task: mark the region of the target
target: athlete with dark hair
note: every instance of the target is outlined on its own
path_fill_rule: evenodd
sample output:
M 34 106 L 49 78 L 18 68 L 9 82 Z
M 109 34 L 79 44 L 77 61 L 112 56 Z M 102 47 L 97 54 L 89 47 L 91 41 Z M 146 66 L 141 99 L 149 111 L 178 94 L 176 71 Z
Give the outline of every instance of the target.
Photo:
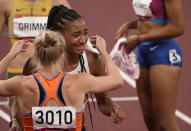
M 58 5 L 60 6 L 54 6 L 51 10 L 48 17 L 47 28 L 49 30 L 51 30 L 59 32 L 62 34 L 66 41 L 66 54 L 68 58 L 68 62 L 67 64 L 63 70 L 64 72 L 68 72 L 71 74 L 76 74 L 81 72 L 85 72 L 91 74 L 95 76 L 101 76 L 105 75 L 105 63 L 100 55 L 97 54 L 85 49 L 88 37 L 88 29 L 85 22 L 84 18 L 78 14 L 75 10 L 70 9 L 62 5 Z M 112 100 L 108 97 L 107 97 L 106 93 L 96 93 L 95 96 L 97 100 L 98 106 L 100 111 L 109 116 L 113 115 L 113 123 L 117 124 L 122 122 L 125 116 L 123 112 L 120 107 L 116 104 L 112 102 Z
M 52 8 L 48 17 L 48 21 L 47 26 L 48 29 L 60 32 L 64 37 L 66 41 L 66 54 L 68 58 L 68 61 L 66 66 L 65 64 L 63 71 L 65 72 L 69 72 L 69 74 L 76 74 L 82 72 L 90 73 L 96 76 L 101 76 L 105 75 L 105 63 L 101 57 L 99 55 L 87 50 L 84 48 L 86 44 L 87 40 L 87 28 L 84 20 L 76 11 L 69 9 L 62 5 L 58 6 L 56 6 Z M 113 115 L 113 123 L 117 124 L 122 122 L 125 116 L 123 112 L 119 106 L 117 104 L 113 103 L 111 99 L 104 93 L 96 93 L 95 95 L 97 100 L 98 106 L 100 111 L 109 116 Z M 31 69 L 35 67 L 35 65 L 31 65 L 29 64 L 35 64 L 35 62 L 30 62 L 29 60 L 29 63 L 26 63 L 26 70 L 24 70 L 24 73 L 27 74 L 33 73 Z M 96 69 L 94 65 L 98 65 L 96 67 Z M 83 127 L 83 130 L 85 130 L 85 127 Z
M 8 26 L 8 36 L 9 34 L 11 44 L 13 44 L 20 40 L 24 39 L 28 39 L 28 43 L 32 43 L 29 41 L 31 41 L 43 31 L 46 30 L 46 26 L 48 14 L 51 8 L 56 5 L 62 4 L 70 8 L 70 6 L 66 0 L 15 0 L 0 0 L 1 7 L 2 7 L 0 11 L 0 30 L 1 32 L 3 28 L 6 23 Z M 33 53 L 32 44 L 30 44 L 26 52 L 19 55 L 17 57 L 9 66 L 7 69 L 7 78 L 11 78 L 13 76 L 17 75 L 22 74 L 22 69 L 24 65 L 24 64 L 29 57 L 33 56 Z
M 175 114 L 177 99 L 179 80 L 181 72 L 182 62 L 182 53 L 180 48 L 173 38 L 182 35 L 184 31 L 184 26 L 182 10 L 181 4 L 181 0 L 133 0 L 133 7 L 138 19 L 131 22 L 126 23 L 118 30 L 117 34 L 117 38 L 127 34 L 129 29 L 138 29 L 138 35 L 131 35 L 127 37 L 127 41 L 124 43 L 128 49 L 133 50 L 137 45 L 137 52 L 136 50 L 137 57 L 140 67 L 140 77 L 137 81 L 137 91 L 145 122 L 148 129 L 154 131 L 179 131 L 176 123 Z
M 32 44 L 33 39 L 40 34 L 40 32 L 46 29 L 47 17 L 50 10 L 54 5 L 64 4 L 66 6 L 70 8 L 70 7 L 69 3 L 65 0 L 0 0 L 0 6 L 1 4 L 0 13 L 0 31 L 1 33 L 6 23 L 8 27 L 8 35 L 10 39 L 10 42 L 12 45 L 18 41 L 22 40 L 23 39 L 29 39 L 28 43 L 29 45 L 26 51 L 19 54 L 12 62 L 8 67 L 7 69 L 7 73 L 6 75 L 7 79 L 17 75 L 21 75 L 23 70 L 23 67 L 26 61 L 29 57 L 33 56 L 33 52 L 34 52 Z M 9 104 L 11 121 L 10 126 L 17 122 L 21 123 L 18 117 L 16 122 L 15 115 L 16 111 L 12 111 L 14 110 L 14 104 L 12 105 L 14 101 L 14 97 L 9 98 Z
M 99 36 L 92 37 L 92 40 L 106 64 L 107 76 L 97 77 L 86 73 L 82 73 L 74 75 L 71 75 L 61 71 L 66 64 L 67 66 L 67 57 L 65 53 L 66 46 L 65 41 L 63 37 L 60 33 L 51 31 L 46 31 L 35 39 L 34 43 L 35 45 L 35 56 L 34 56 L 36 60 L 38 73 L 34 73 L 33 75 L 25 76 L 17 76 L 8 80 L 0 80 L 0 96 L 17 96 L 18 104 L 21 110 L 22 116 L 23 121 L 24 131 L 43 130 L 52 130 L 54 131 L 63 130 L 82 131 L 82 113 L 84 106 L 84 97 L 87 92 L 103 92 L 122 87 L 123 81 L 115 65 L 106 50 L 106 44 L 104 39 Z M 66 112 L 70 113 L 70 117 L 66 116 Z

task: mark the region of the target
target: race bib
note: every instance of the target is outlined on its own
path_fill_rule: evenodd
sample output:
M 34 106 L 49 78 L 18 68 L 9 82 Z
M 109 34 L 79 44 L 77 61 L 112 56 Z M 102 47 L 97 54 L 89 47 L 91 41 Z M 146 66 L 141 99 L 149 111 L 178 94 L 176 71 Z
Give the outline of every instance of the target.
M 181 62 L 181 58 L 179 54 L 177 53 L 175 49 L 171 49 L 170 51 L 169 49 L 169 60 L 171 63 L 172 66 L 174 63 L 178 63 Z
M 14 36 L 18 38 L 29 37 L 34 37 L 38 36 L 41 32 L 46 30 L 47 24 L 47 17 L 23 17 L 21 18 L 14 18 L 13 23 L 14 21 L 14 28 L 13 32 Z
M 68 107 L 53 107 L 49 106 L 51 107 L 33 107 L 32 110 L 33 128 L 35 130 L 46 128 L 53 128 L 64 129 L 75 128 L 76 124 L 76 113 L 75 108 L 67 106 Z

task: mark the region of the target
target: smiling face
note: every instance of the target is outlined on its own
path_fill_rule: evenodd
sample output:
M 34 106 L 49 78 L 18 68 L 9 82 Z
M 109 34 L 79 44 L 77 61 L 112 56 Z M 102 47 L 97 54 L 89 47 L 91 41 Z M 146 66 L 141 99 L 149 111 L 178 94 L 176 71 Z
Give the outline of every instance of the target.
M 77 55 L 81 55 L 84 52 L 85 48 L 88 38 L 88 30 L 85 22 L 84 19 L 78 19 L 70 23 L 67 24 L 63 32 L 62 33 L 64 36 L 66 43 L 66 47 L 68 51 Z

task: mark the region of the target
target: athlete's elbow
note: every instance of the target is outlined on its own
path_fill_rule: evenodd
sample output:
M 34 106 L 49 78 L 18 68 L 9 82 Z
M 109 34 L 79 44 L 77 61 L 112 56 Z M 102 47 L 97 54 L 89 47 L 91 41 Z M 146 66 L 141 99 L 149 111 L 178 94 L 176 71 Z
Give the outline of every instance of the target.
M 174 29 L 175 29 L 175 34 L 176 36 L 180 36 L 184 34 L 184 26 L 179 24 L 180 25 L 176 25 Z
M 124 83 L 123 79 L 121 77 L 119 83 L 119 88 L 123 87 Z
M 184 34 L 184 28 L 183 27 L 179 27 L 178 30 L 179 35 L 178 33 L 179 37 L 180 36 Z

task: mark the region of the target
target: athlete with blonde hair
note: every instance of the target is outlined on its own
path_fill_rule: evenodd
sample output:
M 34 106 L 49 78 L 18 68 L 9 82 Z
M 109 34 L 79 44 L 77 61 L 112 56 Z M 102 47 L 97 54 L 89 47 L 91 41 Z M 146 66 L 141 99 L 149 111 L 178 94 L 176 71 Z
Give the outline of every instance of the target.
M 26 51 L 19 54 L 9 65 L 7 69 L 6 75 L 7 79 L 17 75 L 21 75 L 23 70 L 23 67 L 25 63 L 33 54 L 34 53 L 33 46 L 32 42 L 36 36 L 37 36 L 43 31 L 46 29 L 47 16 L 51 8 L 56 5 L 62 4 L 68 7 L 68 8 L 72 8 L 71 7 L 67 1 L 68 0 L 0 0 L 0 6 L 1 4 L 0 13 L 0 32 L 2 32 L 4 27 L 7 25 L 8 27 L 8 37 L 10 38 L 10 42 L 5 43 L 1 43 L 2 45 L 10 43 L 13 45 L 18 41 L 25 39 L 29 39 L 28 43 L 29 45 Z M 15 118 L 17 118 L 17 122 L 19 122 L 19 124 L 22 124 L 18 117 L 19 113 L 18 109 L 14 106 L 16 102 L 13 96 L 9 100 L 10 115 L 11 119 L 10 127 L 12 127 L 12 122 L 16 123 Z
M 62 30 L 62 33 L 66 39 L 67 49 L 68 58 L 68 65 L 63 69 L 65 72 L 69 72 L 72 74 L 74 74 L 82 72 L 90 73 L 96 76 L 101 76 L 105 75 L 105 64 L 99 55 L 96 54 L 91 52 L 84 49 L 82 49 L 80 54 L 76 54 L 76 52 L 73 52 L 74 46 L 70 46 L 72 40 L 75 44 L 81 44 L 85 45 L 87 41 L 87 36 L 84 40 L 79 43 L 79 36 L 74 42 L 74 35 L 70 33 L 70 36 L 66 36 L 67 32 L 71 31 L 73 25 L 69 25 L 72 23 L 78 23 L 78 19 L 83 19 L 78 13 L 68 8 L 67 4 L 64 4 L 65 6 L 61 5 L 55 7 L 51 9 L 51 11 L 48 16 L 47 28 L 50 30 L 58 31 Z M 124 119 L 124 114 L 121 108 L 116 104 L 104 93 L 96 93 L 95 95 L 96 97 L 98 106 L 100 110 L 104 114 L 108 116 L 113 116 L 113 122 L 118 124 L 119 123 Z M 14 104 L 11 108 L 11 117 L 12 119 L 10 125 L 11 126 L 13 122 L 13 126 L 14 125 L 18 123 L 21 125 L 22 123 L 20 119 L 19 109 L 15 107 L 17 107 L 17 103 L 16 102 L 12 103 Z M 68 22 L 63 27 L 62 24 L 62 19 L 63 19 Z M 52 4 L 55 2 L 55 5 L 59 4 L 63 4 L 63 3 L 56 2 L 57 0 L 53 1 Z M 58 24 L 64 28 L 54 29 L 57 28 L 57 24 Z M 65 30 L 66 25 L 68 29 L 65 32 L 65 34 L 63 34 L 63 30 Z M 33 31 L 29 31 L 36 35 L 39 33 L 34 33 Z M 83 33 L 83 37 L 88 35 L 87 34 L 86 32 L 84 35 Z M 42 3 L 43 2 L 38 3 L 41 5 Z M 43 0 L 45 2 L 49 2 L 44 0 Z M 97 65 L 95 69 L 95 64 Z M 80 25 L 81 27 L 81 22 Z M 83 54 L 81 53 L 84 52 Z M 31 71 L 26 71 L 29 72 Z
M 99 36 L 92 37 L 93 42 L 106 63 L 106 67 L 108 74 L 107 76 L 97 77 L 84 73 L 74 75 L 70 75 L 62 72 L 63 64 L 63 60 L 65 64 L 67 61 L 65 58 L 65 42 L 62 35 L 58 33 L 50 31 L 47 31 L 35 39 L 34 43 L 35 45 L 35 57 L 36 61 L 39 65 L 38 70 L 39 72 L 29 76 L 18 76 L 5 80 L 0 80 L 0 96 L 17 96 L 18 103 L 21 110 L 23 121 L 24 129 L 25 131 L 40 130 L 44 130 L 52 128 L 51 130 L 61 130 L 68 129 L 76 131 L 81 131 L 82 125 L 82 112 L 84 105 L 84 97 L 87 92 L 102 92 L 119 88 L 123 85 L 123 81 L 115 65 L 112 61 L 106 50 L 106 44 L 104 39 Z M 77 111 L 75 117 L 71 115 L 72 119 L 71 123 L 69 123 L 69 127 L 67 121 L 62 122 L 61 119 L 62 115 L 58 115 L 62 113 L 68 114 L 65 112 L 67 111 L 72 113 L 73 109 Z M 61 112 L 54 112 L 55 109 Z M 72 109 L 66 106 L 74 107 Z M 49 117 L 49 115 L 54 116 L 56 117 Z M 58 110 L 60 109 L 66 109 L 64 110 Z M 65 107 L 67 108 L 60 108 Z

